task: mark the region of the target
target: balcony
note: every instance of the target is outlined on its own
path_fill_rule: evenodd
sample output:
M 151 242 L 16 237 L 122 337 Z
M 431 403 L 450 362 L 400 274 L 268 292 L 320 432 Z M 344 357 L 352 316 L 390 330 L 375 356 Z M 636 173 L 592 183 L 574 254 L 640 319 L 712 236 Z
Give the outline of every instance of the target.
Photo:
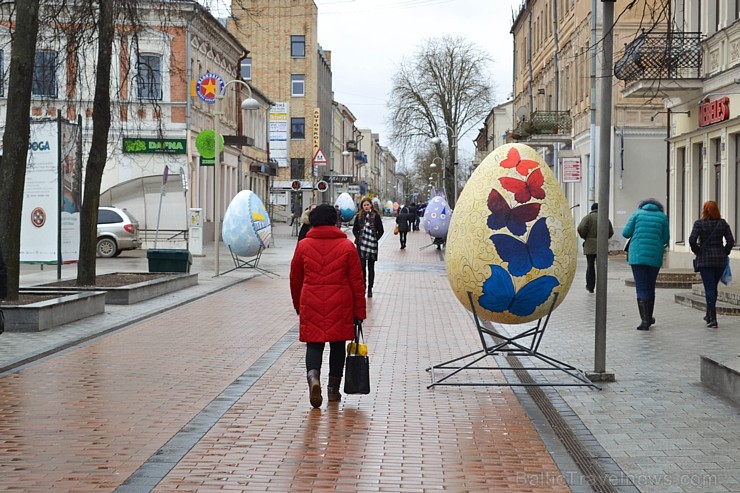
M 539 141 L 554 142 L 565 142 L 570 140 L 572 121 L 568 111 L 536 111 L 531 113 L 529 120 L 521 120 L 513 131 L 507 132 L 507 142 L 516 141 L 535 142 Z
M 701 39 L 702 34 L 698 32 L 651 32 L 641 34 L 625 46 L 623 57 L 615 64 L 614 73 L 616 77 L 626 83 L 622 93 L 623 97 L 679 97 L 700 90 L 702 86 L 701 73 L 703 54 Z

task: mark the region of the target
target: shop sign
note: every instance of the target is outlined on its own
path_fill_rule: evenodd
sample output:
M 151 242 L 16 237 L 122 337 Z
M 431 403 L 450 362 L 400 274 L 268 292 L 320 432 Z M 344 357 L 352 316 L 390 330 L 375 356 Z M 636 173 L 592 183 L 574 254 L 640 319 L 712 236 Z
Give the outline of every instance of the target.
M 160 139 L 138 138 L 123 138 L 123 153 L 153 154 L 186 154 L 186 139 Z
M 575 183 L 581 181 L 581 162 L 580 158 L 561 158 L 561 174 L 563 183 Z
M 709 125 L 727 120 L 730 118 L 729 97 L 723 97 L 714 101 L 710 101 L 707 97 L 699 106 L 699 126 L 704 127 Z

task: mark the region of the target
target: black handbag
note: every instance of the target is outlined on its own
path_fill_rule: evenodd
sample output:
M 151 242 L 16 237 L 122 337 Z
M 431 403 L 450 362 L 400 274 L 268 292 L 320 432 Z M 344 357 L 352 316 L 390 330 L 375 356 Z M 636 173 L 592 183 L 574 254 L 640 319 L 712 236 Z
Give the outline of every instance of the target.
M 366 351 L 361 351 L 361 347 L 365 347 L 361 322 L 356 322 L 354 343 L 348 344 L 348 353 L 346 357 L 345 368 L 345 373 L 344 394 L 370 394 L 369 360 Z

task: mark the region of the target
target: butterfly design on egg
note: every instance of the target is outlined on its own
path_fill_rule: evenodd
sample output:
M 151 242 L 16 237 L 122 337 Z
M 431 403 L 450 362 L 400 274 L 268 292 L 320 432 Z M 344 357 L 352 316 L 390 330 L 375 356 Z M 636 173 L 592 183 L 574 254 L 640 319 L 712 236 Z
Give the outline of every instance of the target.
M 537 162 L 532 160 L 522 160 L 518 150 L 512 147 L 500 163 L 501 167 L 515 172 L 514 176 L 504 176 L 499 178 L 502 189 L 513 196 L 513 204 L 495 187 L 489 193 L 487 204 L 490 214 L 487 220 L 488 227 L 496 232 L 489 237 L 501 260 L 506 263 L 506 269 L 499 265 L 490 265 L 490 275 L 484 282 L 482 288 L 483 293 L 477 300 L 482 307 L 493 312 L 507 311 L 518 316 L 527 316 L 533 313 L 537 307 L 549 299 L 553 289 L 560 284 L 557 278 L 549 275 L 542 275 L 533 279 L 516 290 L 512 278 L 527 276 L 534 269 L 548 269 L 553 265 L 555 256 L 551 248 L 551 237 L 546 217 L 540 217 L 541 203 L 532 200 L 545 200 L 544 178 Z M 527 224 L 535 221 L 527 234 Z

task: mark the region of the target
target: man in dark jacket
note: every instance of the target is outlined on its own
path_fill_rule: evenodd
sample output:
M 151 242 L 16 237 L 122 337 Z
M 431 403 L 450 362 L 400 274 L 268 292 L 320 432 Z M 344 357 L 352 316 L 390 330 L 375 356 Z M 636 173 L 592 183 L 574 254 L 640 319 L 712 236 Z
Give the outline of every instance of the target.
M 579 236 L 584 240 L 583 247 L 583 251 L 587 259 L 586 288 L 589 293 L 593 293 L 595 288 L 596 276 L 595 264 L 597 251 L 598 210 L 598 204 L 594 203 L 591 207 L 591 212 L 582 219 L 577 229 Z M 614 231 L 611 221 L 609 221 L 609 239 L 613 236 Z

